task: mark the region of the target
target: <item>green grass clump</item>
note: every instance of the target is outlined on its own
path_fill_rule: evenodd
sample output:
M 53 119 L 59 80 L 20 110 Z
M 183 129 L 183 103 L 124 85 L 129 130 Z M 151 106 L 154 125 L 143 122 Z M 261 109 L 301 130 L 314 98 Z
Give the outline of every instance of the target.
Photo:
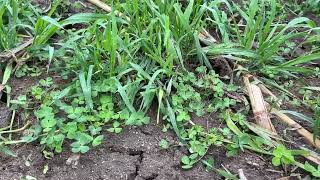
M 0 3 L 0 51 L 9 50 L 15 48 L 18 44 L 22 42 L 23 36 L 27 36 L 31 34 L 34 26 L 34 20 L 36 17 L 30 6 L 32 6 L 28 3 L 18 4 L 18 1 L 14 0 L 1 0 Z
M 249 72 L 259 72 L 268 75 L 271 77 L 281 73 L 291 76 L 295 76 L 291 73 L 312 73 L 312 70 L 298 65 L 320 59 L 320 53 L 318 52 L 303 54 L 298 54 L 299 57 L 288 60 L 281 51 L 286 46 L 288 42 L 298 38 L 306 38 L 316 29 L 313 24 L 308 18 L 300 17 L 293 19 L 286 23 L 281 22 L 277 17 L 282 12 L 278 10 L 276 0 L 265 1 L 251 0 L 246 10 L 236 4 L 231 5 L 227 4 L 231 12 L 230 16 L 234 14 L 238 14 L 238 18 L 234 18 L 230 23 L 226 22 L 226 15 L 216 17 L 219 6 L 214 9 L 210 9 L 212 13 L 213 18 L 218 25 L 218 29 L 222 37 L 223 42 L 219 44 L 214 44 L 205 51 L 212 56 L 222 56 L 232 60 L 237 64 L 242 64 Z M 218 24 L 222 19 L 224 23 L 223 25 Z
M 123 12 L 123 17 L 116 17 L 114 11 L 108 15 L 90 13 L 84 14 L 76 14 L 64 20 L 56 19 L 52 17 L 60 1 L 56 1 L 47 16 L 39 17 L 35 24 L 33 49 L 37 52 L 37 57 L 46 56 L 43 52 L 48 51 L 50 63 L 53 59 L 60 59 L 53 62 L 53 70 L 63 73 L 63 78 L 73 78 L 72 82 L 65 85 L 64 89 L 51 91 L 51 93 L 43 93 L 52 88 L 52 84 L 45 80 L 33 88 L 30 96 L 41 102 L 41 106 L 34 113 L 41 124 L 34 126 L 34 130 L 23 139 L 28 142 L 38 139 L 50 150 L 61 153 L 65 139 L 73 140 L 72 151 L 84 153 L 89 150 L 89 146 L 97 146 L 102 138 L 100 134 L 104 125 L 111 124 L 110 131 L 119 132 L 124 125 L 141 125 L 149 123 L 149 118 L 145 115 L 155 98 L 158 97 L 159 103 L 159 112 L 165 113 L 171 108 L 170 89 L 176 77 L 175 71 L 179 69 L 183 70 L 188 59 L 197 55 L 201 57 L 197 63 L 210 65 L 204 55 L 197 35 L 202 28 L 202 18 L 205 9 L 200 2 L 190 1 L 186 7 L 182 7 L 179 3 L 156 1 L 148 1 L 142 4 L 137 1 L 114 4 Z M 52 35 L 66 32 L 65 27 L 77 23 L 88 23 L 87 28 L 69 32 L 68 39 L 63 40 L 58 49 L 49 44 Z M 197 104 L 192 105 L 197 106 L 201 103 L 198 98 Z M 202 106 L 194 107 L 199 111 Z M 171 84 L 166 81 L 171 78 Z M 176 115 L 172 113 L 171 119 Z M 95 141 L 96 137 L 100 141 Z

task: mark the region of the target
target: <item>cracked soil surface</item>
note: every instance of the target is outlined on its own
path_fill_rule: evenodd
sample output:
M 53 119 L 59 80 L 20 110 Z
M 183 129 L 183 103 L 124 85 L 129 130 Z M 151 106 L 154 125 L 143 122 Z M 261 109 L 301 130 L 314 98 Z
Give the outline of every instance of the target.
M 207 172 L 201 163 L 190 170 L 181 170 L 180 159 L 187 151 L 185 148 L 176 146 L 165 150 L 161 149 L 158 144 L 161 139 L 165 138 L 171 143 L 177 143 L 174 134 L 170 132 L 162 133 L 160 125 L 156 125 L 154 122 L 144 127 L 126 127 L 122 133 L 118 134 L 105 133 L 105 140 L 102 145 L 75 159 L 76 162 L 70 163 L 66 162 L 73 156 L 70 151 L 66 150 L 61 154 L 56 155 L 53 159 L 45 159 L 41 152 L 41 147 L 31 144 L 15 147 L 14 151 L 18 156 L 17 158 L 9 157 L 0 155 L 0 180 L 15 179 L 21 179 L 30 176 L 40 179 L 64 179 L 85 180 L 90 179 L 123 180 L 162 180 L 176 180 L 189 179 L 191 180 L 222 179 L 216 172 Z M 281 177 L 281 173 L 273 169 L 269 159 L 247 152 L 233 158 L 227 158 L 225 155 L 225 148 L 221 147 L 211 147 L 207 155 L 214 157 L 215 161 L 216 167 L 220 168 L 224 167 L 236 174 L 240 167 L 249 179 L 274 179 Z M 43 171 L 47 164 L 49 169 L 45 175 Z

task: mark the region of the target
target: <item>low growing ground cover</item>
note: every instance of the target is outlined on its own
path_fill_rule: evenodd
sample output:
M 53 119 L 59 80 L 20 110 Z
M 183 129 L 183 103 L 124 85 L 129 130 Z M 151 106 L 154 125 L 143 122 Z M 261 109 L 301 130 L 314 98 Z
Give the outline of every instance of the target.
M 166 0 L 98 1 L 94 0 L 84 1 L 64 0 L 44 1 L 0 0 L 0 73 L 2 80 L 0 87 L 0 151 L 1 169 L 0 179 L 80 179 L 210 179 L 214 178 L 235 179 L 274 179 L 282 177 L 305 178 L 320 178 L 320 159 L 318 155 L 320 127 L 319 65 L 320 55 L 320 2 L 316 0 L 305 1 L 253 0 L 243 2 L 222 0 L 209 1 L 201 0 L 178 1 Z M 260 121 L 265 116 L 272 128 L 267 130 Z M 264 92 L 262 96 L 254 96 L 253 89 Z

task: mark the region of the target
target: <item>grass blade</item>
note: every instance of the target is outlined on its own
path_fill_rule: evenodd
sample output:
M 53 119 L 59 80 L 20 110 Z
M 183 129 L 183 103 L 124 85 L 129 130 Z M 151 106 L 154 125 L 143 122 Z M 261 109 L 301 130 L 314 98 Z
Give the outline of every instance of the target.
M 2 81 L 2 85 L 5 85 L 7 83 L 10 78 L 12 71 L 12 67 L 13 69 L 12 64 L 13 63 L 7 63 L 3 77 Z
M 0 152 L 13 157 L 17 157 L 18 156 L 14 153 L 8 148 L 0 144 Z
M 119 80 L 114 77 L 112 78 L 115 80 L 118 91 L 122 99 L 127 107 L 131 113 L 136 112 L 136 111 L 129 99 L 129 98 L 126 92 L 124 87 L 120 84 Z
M 176 116 L 175 118 L 175 113 L 173 111 L 173 109 L 172 109 L 170 104 L 167 98 L 166 99 L 167 111 L 169 118 L 171 124 L 174 131 L 178 137 L 181 142 L 185 144 L 187 143 L 181 138 L 181 137 L 179 129 L 177 125 Z
M 304 63 L 306 63 L 317 60 L 320 60 L 320 53 L 316 53 L 312 54 L 299 57 L 295 59 L 294 59 L 282 64 L 280 67 L 287 67 L 296 65 Z
M 92 96 L 91 85 L 91 81 L 93 70 L 93 65 L 90 65 L 89 68 L 88 72 L 87 79 L 85 78 L 85 74 L 83 70 L 80 72 L 79 77 L 80 82 L 81 86 L 86 102 L 87 106 L 92 110 L 93 110 L 93 103 Z

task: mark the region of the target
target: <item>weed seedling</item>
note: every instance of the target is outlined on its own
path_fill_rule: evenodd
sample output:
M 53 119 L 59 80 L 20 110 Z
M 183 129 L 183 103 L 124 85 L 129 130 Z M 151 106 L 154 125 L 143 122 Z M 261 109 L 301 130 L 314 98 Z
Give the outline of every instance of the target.
M 163 149 L 168 149 L 170 145 L 168 141 L 164 139 L 161 139 L 160 143 L 159 141 L 159 146 Z

